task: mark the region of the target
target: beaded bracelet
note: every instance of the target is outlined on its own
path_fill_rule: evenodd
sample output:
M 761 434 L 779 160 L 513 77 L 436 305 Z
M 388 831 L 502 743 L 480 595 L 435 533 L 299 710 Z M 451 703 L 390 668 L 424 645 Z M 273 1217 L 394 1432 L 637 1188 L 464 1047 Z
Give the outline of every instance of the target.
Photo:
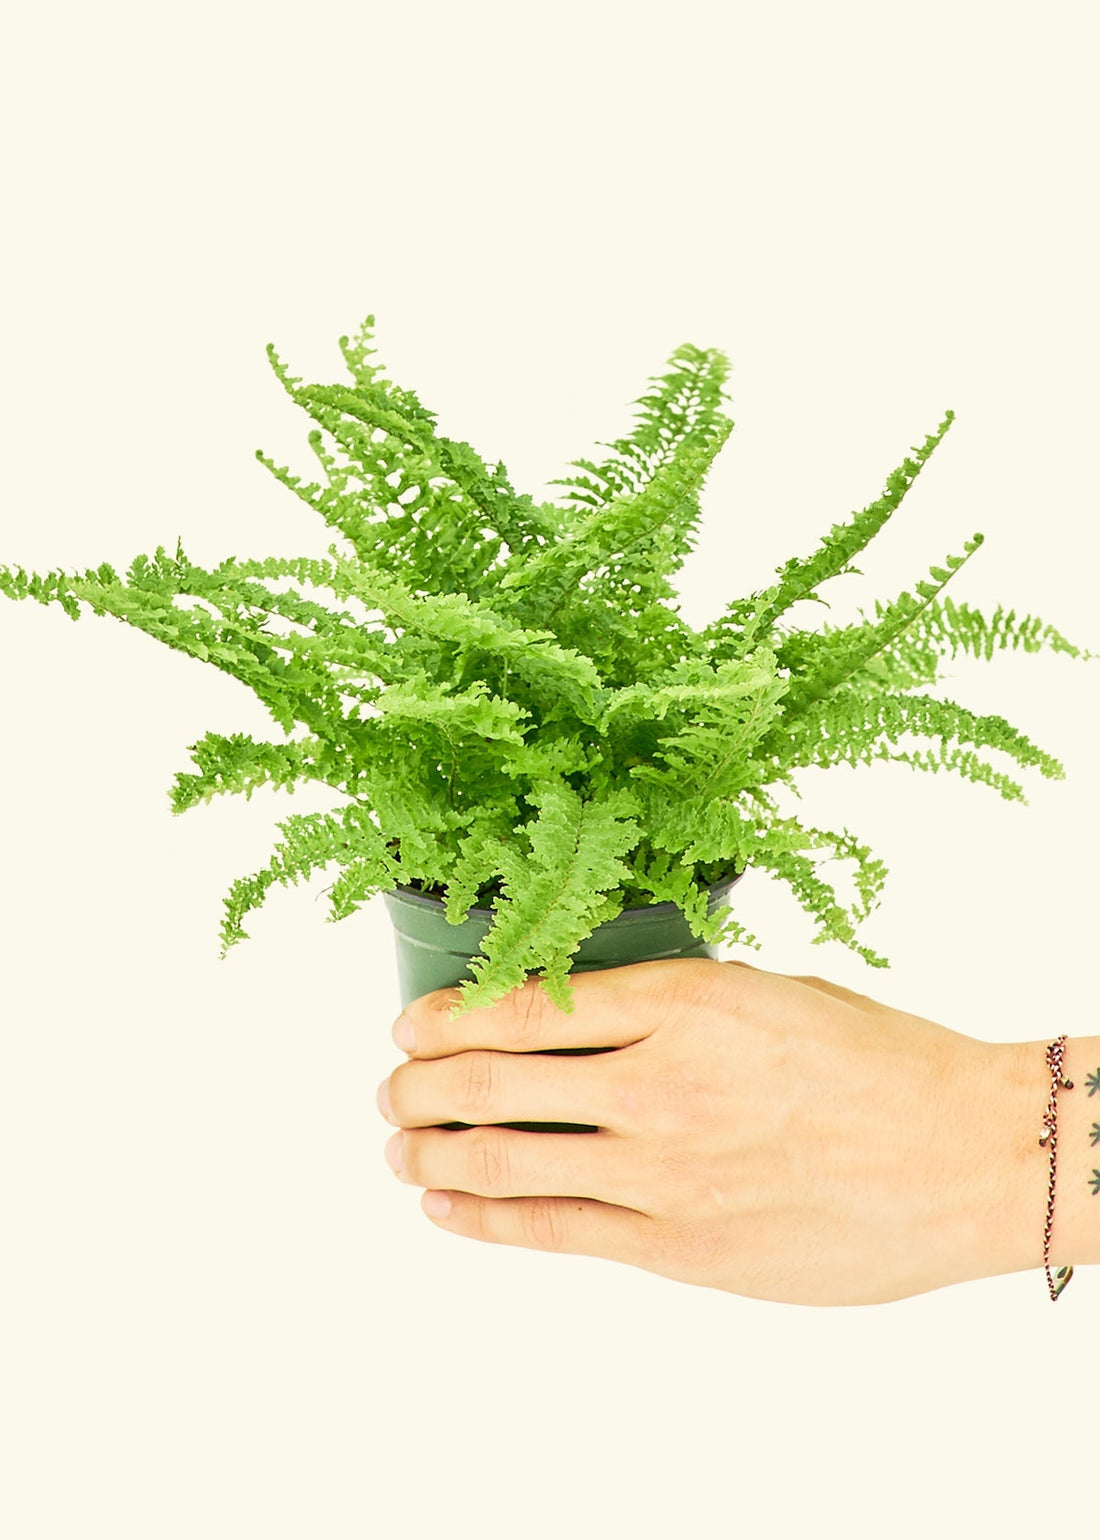
M 1056 1275 L 1058 1284 L 1052 1279 L 1049 1258 L 1055 1194 L 1057 1131 L 1057 1090 L 1062 1089 L 1073 1089 L 1073 1082 L 1063 1077 L 1063 1060 L 1067 1038 L 1063 1034 L 1046 1048 L 1046 1060 L 1051 1072 L 1051 1090 L 1043 1129 L 1038 1142 L 1041 1147 L 1049 1140 L 1050 1160 L 1047 1213 L 1044 1237 L 1044 1263 L 1051 1300 L 1055 1302 L 1073 1276 L 1073 1267 L 1069 1265 L 1060 1268 Z

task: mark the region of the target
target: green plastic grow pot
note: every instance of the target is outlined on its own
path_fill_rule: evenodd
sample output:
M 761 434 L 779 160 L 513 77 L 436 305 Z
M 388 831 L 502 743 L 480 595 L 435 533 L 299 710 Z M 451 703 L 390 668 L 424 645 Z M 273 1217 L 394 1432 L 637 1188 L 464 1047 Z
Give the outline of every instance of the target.
M 444 901 L 411 888 L 399 887 L 383 894 L 393 927 L 402 1007 L 430 991 L 453 987 L 474 976 L 469 964 L 492 924 L 493 910 L 472 907 L 465 920 L 454 926 L 446 920 Z M 570 971 L 581 972 L 667 958 L 718 957 L 718 947 L 701 942 L 692 932 L 681 910 L 672 902 L 627 909 L 599 926 L 581 942 Z M 527 1122 L 505 1123 L 497 1126 L 533 1131 L 596 1132 L 591 1125 Z M 708 912 L 712 914 L 727 903 L 729 893 L 743 874 L 737 874 L 709 888 Z M 544 1050 L 559 1055 L 581 1055 L 613 1051 L 599 1047 Z M 456 1122 L 439 1125 L 449 1129 L 465 1129 L 472 1125 Z

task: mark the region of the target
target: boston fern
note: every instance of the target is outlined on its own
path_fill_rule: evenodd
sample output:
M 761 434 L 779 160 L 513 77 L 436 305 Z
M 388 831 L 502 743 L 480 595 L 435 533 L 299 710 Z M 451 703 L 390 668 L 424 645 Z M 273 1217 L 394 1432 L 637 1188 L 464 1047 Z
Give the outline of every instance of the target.
M 786 562 L 770 587 L 734 601 L 701 631 L 681 618 L 671 580 L 695 542 L 703 480 L 734 425 L 721 409 L 730 364 L 721 352 L 682 345 L 639 402 L 634 428 L 598 463 L 577 459 L 556 503 L 515 492 L 502 462 L 491 469 L 470 445 L 438 434 L 435 415 L 372 363 L 374 316 L 340 344 L 353 384 L 311 385 L 290 376 L 270 344 L 267 353 L 281 385 L 318 425 L 308 436 L 325 480 L 308 484 L 258 451 L 257 458 L 341 536 L 325 558 L 228 559 L 208 571 L 182 552 L 136 556 L 123 579 L 107 564 L 75 576 L 0 567 L 0 592 L 119 619 L 243 681 L 270 711 L 287 741 L 208 733 L 190 749 L 196 771 L 178 774 L 169 796 L 177 815 L 217 794 L 320 780 L 344 795 L 337 811 L 288 816 L 269 864 L 234 883 L 225 900 L 221 955 L 247 935 L 241 923 L 271 889 L 336 863 L 341 873 L 328 891 L 331 921 L 347 917 L 372 895 L 401 886 L 440 896 L 455 924 L 475 905 L 496 911 L 461 1005 L 489 1005 L 535 971 L 562 1009 L 573 1008 L 566 974 L 581 939 L 625 907 L 671 900 L 700 939 L 755 941 L 725 907 L 708 914 L 708 886 L 752 866 L 786 882 L 816 924 L 815 940 L 838 939 L 877 967 L 886 961 L 856 939 L 856 927 L 876 903 L 886 869 L 853 834 L 810 827 L 780 807 L 802 767 L 898 760 L 923 771 L 949 770 L 1023 801 L 1021 785 L 982 755 L 989 750 L 1055 779 L 1063 767 L 1000 716 L 981 716 L 930 692 L 945 658 L 1019 647 L 1084 655 L 1047 624 L 998 609 L 988 617 L 942 593 L 982 541 L 977 534 L 912 588 L 853 623 L 808 630 L 792 622 L 792 610 L 842 573 L 887 521 L 950 426 L 953 413 L 888 478 L 882 497 L 831 529 L 812 553 Z M 836 858 L 853 864 L 853 898 L 846 908 L 820 867 Z M 305 596 L 295 583 L 329 592 L 342 609 Z

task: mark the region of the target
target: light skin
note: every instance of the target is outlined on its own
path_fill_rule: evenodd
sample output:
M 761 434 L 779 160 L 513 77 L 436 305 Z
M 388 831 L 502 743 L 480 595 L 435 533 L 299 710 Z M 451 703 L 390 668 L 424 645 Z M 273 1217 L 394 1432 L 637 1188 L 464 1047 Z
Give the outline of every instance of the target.
M 728 960 L 674 959 L 571 975 L 576 1009 L 558 1010 L 534 978 L 494 1006 L 451 1017 L 457 990 L 439 990 L 410 1003 L 397 1022 L 416 1034 L 409 1056 L 379 1089 L 379 1108 L 398 1129 L 386 1151 L 399 1156 L 399 1180 L 451 1197 L 452 1211 L 436 1225 L 474 1240 L 615 1259 L 673 1279 L 769 1301 L 815 1305 L 882 1304 L 959 1282 L 1042 1266 L 1050 1148 L 1038 1146 L 1051 1086 L 1045 1044 L 1068 1026 L 1029 1043 L 987 1043 L 813 977 L 780 975 Z M 1100 1039 L 1070 1036 L 1063 1069 L 1076 1088 L 1058 1093 L 1057 1189 L 1050 1265 L 1100 1263 L 1100 1198 L 1091 1191 L 1090 1173 L 1099 1163 L 1100 1095 L 1089 1096 L 1088 1077 L 1100 1068 Z M 590 1124 L 595 1133 L 541 1133 L 490 1126 L 517 1121 Z M 548 1049 L 608 1048 L 603 1054 L 552 1057 Z

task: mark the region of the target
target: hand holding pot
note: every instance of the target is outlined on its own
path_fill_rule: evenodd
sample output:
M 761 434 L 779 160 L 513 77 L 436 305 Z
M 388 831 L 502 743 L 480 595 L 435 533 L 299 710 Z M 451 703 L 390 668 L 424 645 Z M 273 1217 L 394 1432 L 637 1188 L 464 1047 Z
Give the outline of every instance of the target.
M 402 1130 L 386 1150 L 402 1181 L 448 1194 L 453 1206 L 438 1225 L 473 1239 L 615 1259 L 674 1279 L 771 1301 L 824 1305 L 882 1303 L 967 1280 L 1041 1265 L 1046 1163 L 1035 1145 L 1046 1074 L 1040 1045 L 985 1043 L 816 978 L 780 976 L 731 961 L 676 958 L 572 975 L 577 1008 L 569 1015 L 555 1008 L 533 979 L 491 1008 L 450 1017 L 456 990 L 438 990 L 411 1003 L 397 1023 L 415 1035 L 409 1058 L 379 1090 L 379 1105 Z M 593 1133 L 528 1132 L 493 1126 L 522 1119 L 591 1125 Z M 549 1049 L 611 1049 L 569 1058 L 548 1056 Z M 440 1127 L 452 1119 L 475 1125 L 459 1132 Z

